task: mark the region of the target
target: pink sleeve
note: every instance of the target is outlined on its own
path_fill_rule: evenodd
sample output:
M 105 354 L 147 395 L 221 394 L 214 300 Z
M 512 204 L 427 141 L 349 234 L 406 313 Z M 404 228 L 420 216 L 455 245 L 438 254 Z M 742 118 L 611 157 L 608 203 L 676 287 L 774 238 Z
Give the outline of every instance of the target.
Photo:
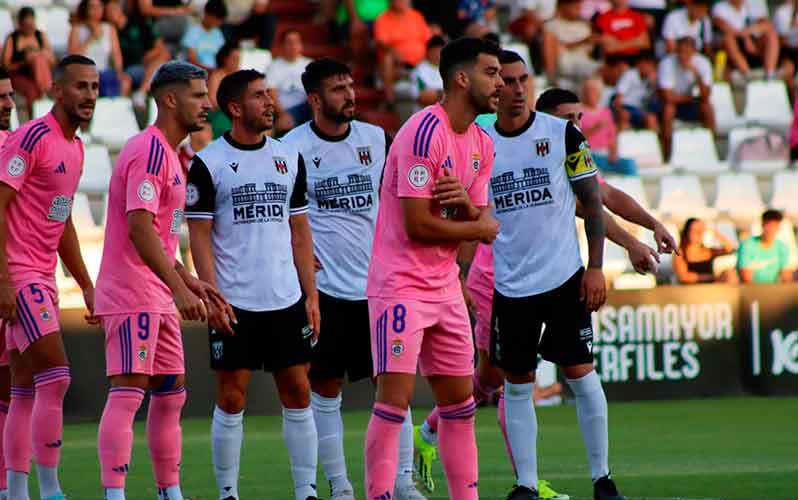
M 468 193 L 474 205 L 480 208 L 488 206 L 488 185 L 491 175 L 495 157 L 493 142 L 485 133 L 481 132 L 482 138 L 481 156 L 482 154 L 480 169 L 474 181 L 468 190 Z
M 36 148 L 23 147 L 24 140 L 27 136 L 26 130 L 21 130 L 10 135 L 0 150 L 0 180 L 18 192 L 32 171 L 36 166 L 35 154 Z
M 432 118 L 419 121 L 418 129 L 408 128 L 406 134 L 397 138 L 392 145 L 391 150 L 397 157 L 397 195 L 401 198 L 419 198 L 432 199 L 433 195 L 432 189 L 439 170 L 444 161 L 441 135 L 434 133 L 440 119 L 431 114 Z
M 125 184 L 126 199 L 125 214 L 135 210 L 145 210 L 155 215 L 158 211 L 163 181 L 166 175 L 158 175 L 148 172 L 148 163 L 147 159 L 144 155 L 137 152 L 122 167 L 128 169 L 125 173 Z

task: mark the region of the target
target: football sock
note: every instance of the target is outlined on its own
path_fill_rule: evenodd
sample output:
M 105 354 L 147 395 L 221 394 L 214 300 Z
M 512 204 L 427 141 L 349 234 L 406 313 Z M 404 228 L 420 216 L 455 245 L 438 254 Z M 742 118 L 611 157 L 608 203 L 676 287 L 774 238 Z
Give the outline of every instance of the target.
M 414 445 L 413 447 L 414 432 L 411 411 L 409 407 L 406 414 L 401 428 L 399 440 L 399 455 L 397 473 L 397 477 L 395 483 L 396 486 L 405 486 L 414 484 L 413 475 L 414 470 L 413 463 L 413 459 Z
M 7 470 L 7 479 L 9 488 L 8 491 L 8 496 L 9 500 L 30 500 L 28 488 L 28 474 L 24 472 L 20 472 L 11 470 Z
M 187 396 L 185 386 L 175 390 L 169 391 L 152 392 L 147 419 L 146 431 L 155 481 L 157 486 L 169 500 L 182 500 L 180 493 L 180 466 L 182 455 L 182 433 L 180 422 L 182 409 L 185 404 Z
M 512 449 L 508 438 L 506 420 L 506 406 L 503 391 L 499 398 L 499 401 L 497 413 L 497 418 L 503 438 L 507 455 L 510 460 L 514 470 L 514 474 L 517 476 L 517 471 L 512 453 Z
M 124 488 L 106 488 L 105 491 L 104 500 L 126 500 Z
M 313 412 L 310 407 L 297 409 L 284 408 L 282 412 L 283 420 L 283 437 L 288 450 L 295 490 L 295 496 L 297 500 L 306 500 L 307 497 L 316 496 L 316 481 L 318 440 L 316 427 L 313 417 Z
M 441 461 L 446 475 L 449 489 L 449 497 L 460 500 L 475 500 L 479 498 L 477 485 L 478 475 L 478 463 L 477 450 L 474 431 L 474 418 L 476 411 L 476 404 L 472 396 L 465 401 L 458 404 L 440 407 L 439 436 L 439 445 Z
M 33 448 L 39 481 L 40 494 L 43 499 L 62 493 L 58 480 L 58 467 L 61 452 L 63 431 L 63 402 L 71 380 L 69 366 L 60 366 L 43 371 L 34 375 L 35 387 L 35 397 L 31 416 Z
M 7 483 L 3 441 L 3 435 L 8 412 L 8 402 L 4 401 L 0 401 L 0 500 L 4 500 L 3 495 L 7 488 Z
M 366 497 L 370 499 L 389 499 L 393 497 L 399 455 L 399 439 L 407 410 L 380 403 L 375 402 L 367 430 L 365 448 L 365 477 Z
M 231 497 L 238 498 L 238 484 L 240 465 L 240 458 L 243 439 L 243 411 L 230 415 L 216 405 L 213 415 L 211 434 L 212 454 L 215 476 L 221 499 Z
M 599 377 L 594 370 L 579 379 L 567 379 L 568 384 L 575 395 L 578 421 L 582 432 L 592 479 L 594 480 L 609 474 L 608 459 L 608 411 L 606 398 Z
M 327 398 L 312 391 L 311 396 L 311 404 L 313 411 L 313 415 L 318 435 L 318 459 L 321 463 L 325 476 L 329 482 L 332 492 L 339 492 L 347 489 L 352 490 L 352 486 L 348 478 L 344 452 L 343 437 L 343 423 L 341 413 L 342 396 L 340 394 L 334 398 Z
M 533 393 L 534 383 L 516 384 L 505 381 L 504 401 L 505 405 L 505 420 L 508 438 L 517 473 L 517 484 L 532 489 L 537 489 L 538 474 L 537 469 L 536 443 L 537 433 L 537 423 L 533 400 Z
M 11 401 L 4 431 L 4 448 L 9 496 L 9 500 L 28 500 L 28 474 L 33 453 L 32 444 L 32 433 L 31 416 L 33 411 L 35 390 L 31 387 L 16 386 L 11 388 Z
M 158 493 L 158 500 L 184 500 L 183 498 L 181 489 L 179 485 L 175 485 L 165 488 L 159 488 Z
M 143 401 L 145 393 L 144 389 L 133 387 L 114 387 L 109 390 L 108 398 L 100 422 L 98 434 L 98 447 L 102 486 L 108 489 L 124 489 L 132 452 L 133 440 L 133 427 L 135 416 Z

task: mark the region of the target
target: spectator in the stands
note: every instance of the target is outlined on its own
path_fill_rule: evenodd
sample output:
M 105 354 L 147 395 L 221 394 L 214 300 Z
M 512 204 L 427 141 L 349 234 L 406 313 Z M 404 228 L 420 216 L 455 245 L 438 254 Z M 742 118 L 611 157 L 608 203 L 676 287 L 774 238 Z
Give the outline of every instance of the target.
M 581 80 L 594 74 L 600 68 L 600 63 L 592 58 L 598 37 L 594 35 L 590 24 L 581 18 L 581 0 L 560 0 L 556 17 L 546 23 L 544 27 L 543 46 L 544 69 L 550 82 L 555 82 L 558 76 L 574 80 Z
M 100 97 L 109 97 L 126 96 L 130 94 L 131 86 L 131 77 L 124 72 L 124 62 L 117 31 L 113 25 L 103 21 L 105 14 L 104 6 L 101 0 L 81 0 L 76 11 L 76 21 L 73 25 L 69 37 L 68 50 L 70 54 L 78 54 L 88 57 L 95 62 L 100 78 Z
M 642 14 L 633 10 L 628 7 L 628 0 L 613 0 L 612 9 L 598 16 L 596 24 L 601 35 L 600 42 L 604 57 L 608 59 L 612 58 L 630 63 L 633 59 L 628 56 L 637 56 L 641 51 L 652 48 L 645 20 Z
M 652 41 L 658 39 L 662 30 L 663 22 L 665 17 L 668 12 L 667 5 L 667 0 L 629 0 L 629 6 L 644 15 L 649 31 L 650 37 Z
M 713 5 L 712 12 L 713 21 L 722 34 L 722 45 L 728 55 L 731 65 L 748 78 L 752 68 L 763 67 L 768 79 L 774 78 L 779 55 L 779 43 L 778 36 L 769 18 L 767 6 L 763 0 L 723 0 Z
M 419 106 L 425 106 L 433 104 L 439 101 L 442 96 L 443 88 L 443 82 L 439 70 L 440 56 L 442 48 L 447 42 L 442 36 L 433 36 L 427 44 L 426 58 L 412 71 L 410 76 L 411 86 L 411 95 Z
M 300 32 L 296 30 L 291 29 L 281 32 L 280 41 L 280 56 L 274 59 L 267 69 L 266 74 L 268 85 L 274 92 L 280 106 L 293 117 L 293 121 L 297 125 L 304 123 L 312 118 L 311 112 L 301 78 L 305 68 L 312 60 L 303 55 L 303 44 Z
M 653 51 L 644 51 L 638 55 L 634 66 L 626 70 L 621 76 L 616 85 L 615 92 L 612 103 L 619 129 L 624 130 L 631 128 L 644 128 L 657 131 L 658 125 L 658 118 L 656 113 L 657 65 Z
M 46 34 L 36 28 L 35 14 L 31 7 L 22 7 L 17 16 L 17 29 L 7 36 L 4 46 L 2 64 L 9 71 L 14 90 L 23 96 L 26 100 L 28 115 L 31 115 L 33 102 L 46 94 L 49 90 L 52 83 L 52 68 L 56 60 L 51 46 Z
M 411 7 L 411 0 L 391 0 L 389 9 L 378 16 L 374 24 L 374 37 L 378 47 L 378 57 L 379 71 L 384 87 L 386 103 L 391 108 L 395 100 L 394 86 L 399 72 L 403 67 L 409 69 L 416 66 L 424 59 L 426 51 L 426 45 L 432 35 L 429 26 L 421 13 Z
M 271 50 L 275 34 L 277 22 L 276 16 L 270 12 L 270 0 L 225 0 L 228 13 L 226 23 L 222 27 L 226 40 L 239 43 L 243 40 L 250 39 L 254 40 L 259 49 Z
M 457 13 L 458 19 L 463 25 L 462 31 L 465 36 L 476 37 L 480 37 L 497 29 L 498 25 L 496 21 L 496 9 L 494 0 L 459 0 L 457 8 Z
M 698 122 L 715 133 L 715 121 L 714 110 L 710 98 L 713 75 L 712 65 L 708 59 L 696 51 L 694 39 L 690 35 L 677 40 L 676 52 L 665 57 L 658 65 L 658 86 L 662 103 L 662 142 L 665 155 L 669 159 L 673 124 L 676 118 L 689 122 Z
M 118 0 L 110 0 L 106 5 L 106 20 L 116 27 L 123 60 L 125 73 L 130 76 L 132 85 L 135 90 L 132 95 L 134 105 L 141 110 L 146 106 L 146 99 L 152 75 L 160 65 L 170 60 L 171 56 L 162 39 L 156 36 L 153 30 L 151 20 L 138 15 L 136 2 L 127 2 L 128 13 L 126 14 Z
M 389 0 L 322 0 L 322 11 L 326 13 L 326 17 L 331 18 L 330 24 L 333 37 L 337 42 L 347 41 L 353 56 L 356 60 L 362 60 L 369 55 L 369 47 L 372 37 L 374 23 L 378 16 L 387 10 L 389 6 Z
M 781 44 L 780 57 L 781 71 L 788 88 L 790 98 L 793 99 L 796 93 L 795 77 L 798 70 L 798 0 L 788 0 L 778 7 L 773 16 L 773 22 Z
M 203 15 L 199 23 L 192 23 L 187 29 L 181 43 L 186 55 L 187 61 L 208 70 L 213 70 L 216 66 L 215 57 L 219 50 L 226 42 L 221 28 L 227 16 L 227 9 L 223 0 L 208 0 L 204 7 Z
M 186 2 L 182 0 L 126 0 L 132 2 L 138 2 L 139 13 L 146 17 L 153 18 L 155 32 L 164 39 L 172 54 L 176 54 L 178 52 L 182 38 L 187 28 L 193 12 L 193 7 L 191 2 Z
M 637 173 L 634 161 L 627 158 L 620 158 L 618 154 L 617 129 L 614 117 L 610 107 L 602 106 L 600 102 L 603 89 L 603 81 L 597 77 L 592 77 L 585 80 L 582 87 L 582 108 L 581 129 L 590 146 L 594 161 L 598 167 L 607 173 L 611 172 L 626 175 L 633 175 Z
M 776 210 L 766 210 L 762 216 L 762 234 L 745 240 L 739 247 L 737 265 L 742 283 L 766 283 L 789 282 L 793 281 L 793 270 L 789 268 L 789 250 L 785 242 L 777 239 L 783 217 L 782 213 Z
M 191 146 L 193 151 L 197 152 L 201 150 L 214 139 L 219 137 L 231 129 L 232 124 L 229 118 L 219 110 L 216 96 L 221 80 L 226 76 L 241 69 L 241 58 L 240 49 L 237 42 L 228 42 L 218 52 L 216 56 L 216 68 L 209 73 L 208 82 L 209 99 L 213 108 L 208 115 L 208 125 L 202 130 L 191 134 Z
M 727 269 L 716 275 L 714 269 L 714 262 L 717 257 L 734 253 L 737 249 L 735 244 L 723 234 L 713 229 L 708 229 L 704 221 L 697 218 L 690 218 L 685 222 L 680 235 L 680 253 L 673 258 L 673 268 L 678 282 L 682 284 L 707 283 L 717 282 L 732 283 L 738 283 L 737 273 L 735 269 Z M 705 244 L 707 235 L 714 238 L 720 246 L 710 247 Z
M 526 44 L 531 46 L 539 43 L 539 38 L 541 34 L 544 22 L 548 20 L 540 7 L 541 2 L 537 0 L 511 0 L 503 2 L 509 5 L 510 11 L 508 29 L 512 34 Z
M 667 52 L 671 53 L 676 50 L 676 43 L 678 39 L 689 36 L 693 38 L 697 50 L 711 56 L 713 26 L 708 14 L 711 0 L 686 0 L 686 6 L 672 11 L 666 16 L 662 29 L 662 37 L 665 41 Z

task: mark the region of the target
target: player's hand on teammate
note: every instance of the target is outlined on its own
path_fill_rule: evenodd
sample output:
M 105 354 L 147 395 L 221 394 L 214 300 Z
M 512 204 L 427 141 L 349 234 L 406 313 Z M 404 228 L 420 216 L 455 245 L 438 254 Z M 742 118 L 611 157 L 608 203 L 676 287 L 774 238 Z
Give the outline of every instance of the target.
M 678 247 L 674 238 L 662 223 L 657 222 L 654 228 L 654 236 L 660 253 L 670 253 L 679 254 Z
M 322 270 L 324 268 L 323 267 L 320 261 L 316 255 L 314 253 L 314 268 L 315 272 L 318 272 Z
M 84 314 L 84 319 L 88 324 L 93 326 L 100 325 L 100 318 L 94 315 L 95 307 L 94 297 L 95 295 L 95 290 L 93 284 L 89 284 L 91 285 L 82 289 L 83 298 L 88 314 Z
M 492 203 L 486 210 L 482 210 L 476 222 L 479 226 L 479 239 L 482 243 L 491 244 L 496 238 L 500 228 L 500 223 L 491 215 L 493 206 Z
M 12 283 L 5 281 L 7 282 L 0 283 L 0 319 L 14 323 L 16 320 L 16 289 L 10 284 Z
M 635 241 L 633 245 L 627 249 L 629 257 L 635 271 L 640 274 L 653 273 L 657 272 L 657 265 L 660 261 L 660 255 L 656 250 L 641 242 Z
M 210 327 L 223 333 L 233 335 L 234 333 L 231 325 L 237 322 L 235 314 L 231 306 L 217 289 L 211 284 L 192 276 L 190 280 L 186 284 L 189 290 L 199 298 L 204 306 Z
M 313 332 L 312 341 L 315 344 L 320 333 L 321 315 L 319 306 L 318 297 L 314 297 L 308 296 L 305 301 L 305 307 L 308 323 Z
M 588 311 L 596 311 L 606 302 L 606 284 L 604 275 L 602 269 L 589 267 L 583 274 L 580 293 L 580 299 L 586 303 L 586 307 Z
M 207 316 L 205 307 L 202 300 L 189 288 L 188 283 L 173 292 L 175 304 L 181 316 L 184 320 L 199 321 L 205 321 Z

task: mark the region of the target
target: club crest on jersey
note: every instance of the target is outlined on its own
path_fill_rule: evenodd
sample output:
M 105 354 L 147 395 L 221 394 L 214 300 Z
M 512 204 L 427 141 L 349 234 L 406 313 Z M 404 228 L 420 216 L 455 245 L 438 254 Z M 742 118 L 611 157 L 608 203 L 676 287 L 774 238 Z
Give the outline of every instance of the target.
M 370 166 L 372 162 L 371 154 L 369 145 L 364 147 L 358 147 L 357 152 L 360 163 L 366 166 Z
M 476 172 L 479 170 L 481 162 L 481 157 L 479 153 L 473 153 L 471 158 L 472 160 L 472 169 Z
M 391 352 L 394 357 L 400 357 L 404 352 L 405 348 L 401 339 L 396 339 L 392 341 Z
M 550 152 L 550 142 L 548 138 L 540 139 L 535 140 L 535 143 L 537 156 L 543 157 L 547 156 Z
M 313 157 L 312 160 L 313 163 L 316 168 L 319 168 L 321 160 L 321 158 L 319 157 Z
M 287 174 L 288 170 L 287 163 L 285 159 L 280 157 L 275 157 L 273 158 L 275 167 L 278 172 L 282 174 Z
M 40 318 L 44 321 L 48 321 L 51 319 L 51 315 L 49 311 L 46 306 L 41 306 L 40 309 Z
M 7 171 L 9 175 L 13 177 L 17 177 L 21 175 L 25 171 L 26 167 L 26 162 L 21 156 L 17 155 L 10 159 L 7 165 Z

